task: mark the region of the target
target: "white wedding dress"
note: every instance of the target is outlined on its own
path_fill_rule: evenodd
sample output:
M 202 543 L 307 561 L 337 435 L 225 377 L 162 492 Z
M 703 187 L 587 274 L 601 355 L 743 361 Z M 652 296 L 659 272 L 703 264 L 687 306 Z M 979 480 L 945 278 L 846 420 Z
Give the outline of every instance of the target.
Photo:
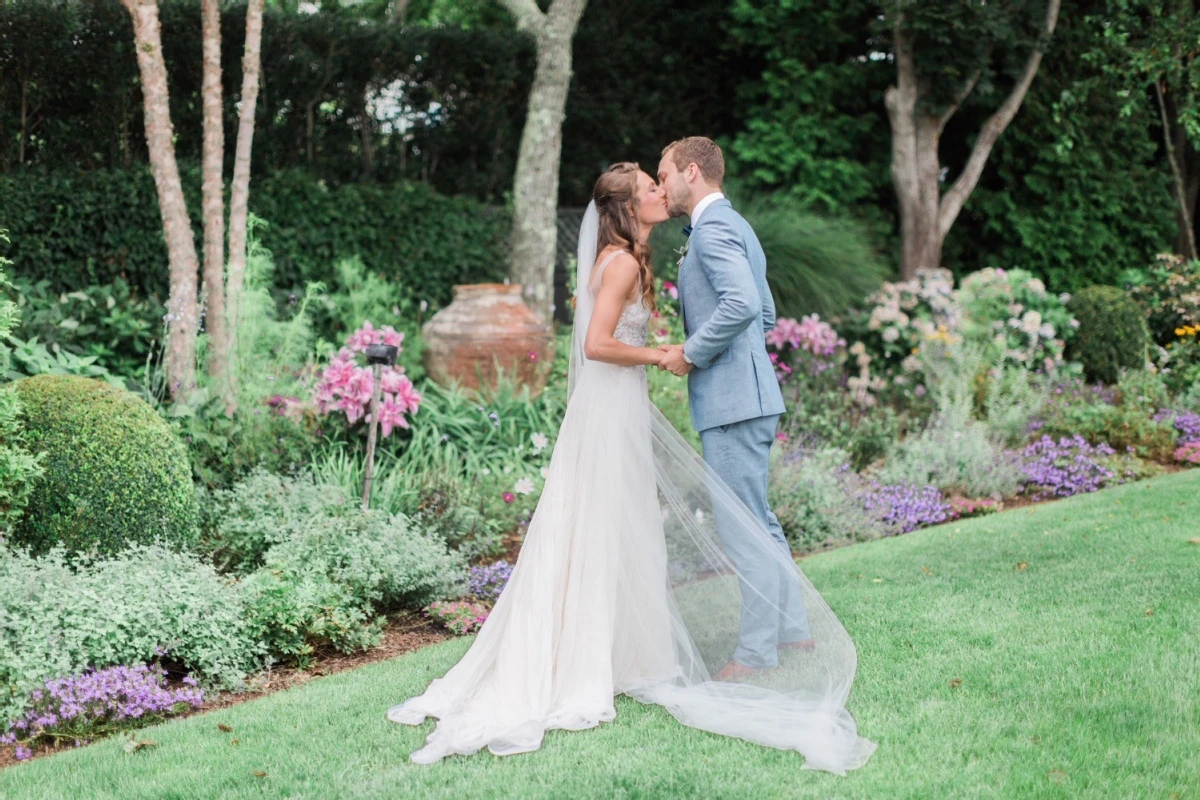
M 855 672 L 855 648 L 842 626 L 790 557 L 649 402 L 645 369 L 589 361 L 582 355 L 582 342 L 603 263 L 589 276 L 595 260 L 595 211 L 590 209 L 581 232 L 580 273 L 569 401 L 540 499 L 509 582 L 466 655 L 443 677 L 432 681 L 425 693 L 388 710 L 389 720 L 414 726 L 433 716 L 438 721 L 425 746 L 410 756 L 416 763 L 431 763 L 451 754 L 472 754 L 484 748 L 499 756 L 538 750 L 548 729 L 581 730 L 615 718 L 615 694 L 662 706 L 685 725 L 804 754 L 806 767 L 842 774 L 865 763 L 876 745 L 860 737 L 844 706 Z M 722 552 L 715 520 L 721 518 L 723 535 L 750 536 L 785 579 L 799 585 L 816 648 L 810 651 L 780 649 L 780 667 L 734 682 L 714 682 L 710 676 L 728 662 L 738 641 L 743 592 L 759 591 Z M 614 336 L 628 345 L 645 346 L 650 311 L 640 301 L 624 308 Z

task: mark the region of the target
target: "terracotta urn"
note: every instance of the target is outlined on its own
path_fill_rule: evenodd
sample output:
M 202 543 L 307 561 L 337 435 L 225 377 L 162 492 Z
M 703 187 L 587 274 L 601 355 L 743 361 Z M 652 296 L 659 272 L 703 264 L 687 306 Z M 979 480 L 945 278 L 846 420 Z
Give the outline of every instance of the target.
M 539 394 L 544 388 L 554 353 L 554 338 L 551 326 L 540 321 L 521 298 L 521 285 L 491 284 L 455 285 L 453 302 L 433 316 L 422 329 L 427 347 L 424 356 L 425 368 L 432 379 L 445 387 L 456 382 L 467 388 L 495 387 L 498 368 L 530 388 L 531 395 Z

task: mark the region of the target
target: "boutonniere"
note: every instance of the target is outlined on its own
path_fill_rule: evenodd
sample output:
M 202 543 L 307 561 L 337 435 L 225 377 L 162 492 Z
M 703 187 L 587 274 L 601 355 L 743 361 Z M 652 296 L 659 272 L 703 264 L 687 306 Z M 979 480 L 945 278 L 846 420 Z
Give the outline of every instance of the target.
M 679 255 L 676 266 L 677 268 L 681 268 L 686 258 L 690 241 L 690 240 L 682 246 L 674 251 Z

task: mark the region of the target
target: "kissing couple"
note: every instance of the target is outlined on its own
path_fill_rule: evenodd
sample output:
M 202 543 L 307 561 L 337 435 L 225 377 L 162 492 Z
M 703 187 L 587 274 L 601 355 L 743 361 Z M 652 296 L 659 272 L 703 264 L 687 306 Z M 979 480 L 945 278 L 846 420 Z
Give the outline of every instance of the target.
M 865 764 L 876 744 L 860 737 L 845 705 L 856 670 L 856 650 L 845 629 L 796 564 L 767 498 L 769 452 L 785 405 L 763 339 L 776 320 L 764 253 L 753 230 L 721 192 L 725 169 L 721 148 L 705 137 L 688 137 L 665 147 L 654 179 L 632 162 L 618 163 L 599 176 L 581 227 L 568 403 L 541 495 L 509 582 L 465 656 L 423 693 L 388 710 L 391 721 L 415 726 L 436 717 L 437 725 L 410 759 L 422 765 L 487 748 L 498 757 L 538 750 L 548 729 L 583 730 L 616 718 L 616 694 L 662 707 L 684 725 L 802 754 L 805 767 L 841 774 Z M 645 346 L 656 295 L 648 239 L 656 225 L 682 215 L 690 218 L 678 282 L 686 340 L 660 349 Z M 649 400 L 645 368 L 651 364 L 687 377 L 691 418 L 703 445 L 702 459 Z

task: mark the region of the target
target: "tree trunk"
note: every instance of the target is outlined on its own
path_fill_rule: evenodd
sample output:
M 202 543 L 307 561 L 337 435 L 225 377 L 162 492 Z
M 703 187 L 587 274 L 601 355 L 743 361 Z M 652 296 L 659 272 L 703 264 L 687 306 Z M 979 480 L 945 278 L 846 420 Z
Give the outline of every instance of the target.
M 224 149 L 221 71 L 221 41 L 219 0 L 202 0 L 203 62 L 202 98 L 203 114 L 202 201 L 204 232 L 203 273 L 202 294 L 205 304 L 205 328 L 208 338 L 208 373 L 219 384 L 224 373 L 228 348 L 225 341 L 228 334 L 225 320 L 224 251 L 223 154 Z
M 157 0 L 121 0 L 132 17 L 137 59 L 142 86 L 146 136 L 152 172 L 155 179 L 164 233 L 168 249 L 170 294 L 167 305 L 168 336 L 166 362 L 168 391 L 173 399 L 182 399 L 194 388 L 195 350 L 198 317 L 197 298 L 198 260 L 174 151 L 166 67 L 163 59 Z
M 553 298 L 553 281 L 556 250 L 556 220 L 564 112 L 572 71 L 572 39 L 587 0 L 554 0 L 547 12 L 541 12 L 532 0 L 502 0 L 517 20 L 519 29 L 532 32 L 536 43 L 537 65 L 529 97 L 527 115 L 519 150 L 513 190 L 514 210 L 510 275 L 513 282 L 522 285 L 525 302 L 542 320 L 550 321 Z
M 261 41 L 264 0 L 250 0 L 247 10 L 245 48 L 242 62 L 243 77 L 230 205 L 229 238 L 229 266 L 226 290 L 227 312 L 227 359 L 226 400 L 228 409 L 235 408 L 238 344 L 238 327 L 247 256 L 248 203 L 252 146 L 261 62 Z
M 915 44 L 909 39 L 904 13 L 897 12 L 893 21 L 893 31 L 897 82 L 886 92 L 885 101 L 892 133 L 892 178 L 897 197 L 901 227 L 901 278 L 911 279 L 918 269 L 940 267 L 944 240 L 970 194 L 978 183 L 991 151 L 999 137 L 1014 118 L 1038 70 L 1044 49 L 1056 26 L 1061 0 L 1048 0 L 1042 34 L 1015 85 L 1004 102 L 983 125 L 961 174 L 944 195 L 941 190 L 942 170 L 938 155 L 940 137 L 947 123 L 973 90 L 981 77 L 978 71 L 965 81 L 949 104 L 936 115 L 924 109 L 932 89 L 918 77 L 913 50 Z
M 1163 140 L 1173 180 L 1174 192 L 1177 202 L 1176 214 L 1177 222 L 1176 251 L 1189 260 L 1196 260 L 1197 250 L 1192 213 L 1194 206 L 1194 199 L 1189 202 L 1189 188 L 1184 169 L 1187 151 L 1186 142 L 1180 148 L 1178 140 L 1184 140 L 1183 136 L 1176 137 L 1174 128 L 1178 127 L 1171 124 L 1171 116 L 1161 82 L 1155 80 L 1155 92 L 1161 120 Z

